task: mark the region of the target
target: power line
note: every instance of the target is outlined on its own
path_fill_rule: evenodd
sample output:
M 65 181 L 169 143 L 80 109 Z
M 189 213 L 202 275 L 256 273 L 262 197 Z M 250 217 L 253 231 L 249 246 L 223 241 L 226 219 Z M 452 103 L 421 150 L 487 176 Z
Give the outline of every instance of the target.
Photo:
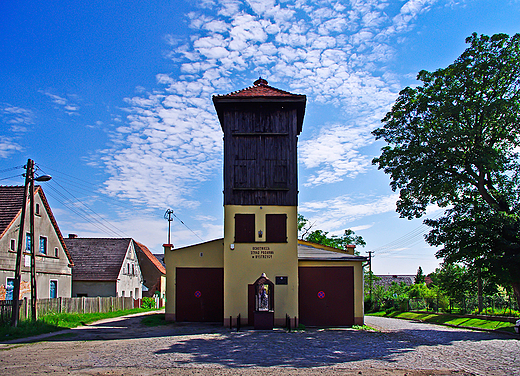
M 373 249 L 377 254 L 381 255 L 403 251 L 397 248 L 408 248 L 420 243 L 424 241 L 424 236 L 429 230 L 431 228 L 423 223 L 419 226 L 411 231 L 400 237 L 384 245 L 377 248 Z M 440 212 L 439 214 L 433 217 L 434 220 L 438 218 L 445 213 L 444 212 Z M 419 235 L 421 237 L 418 239 Z
M 18 177 L 23 177 L 23 174 L 17 174 L 19 175 L 15 175 L 10 177 L 0 179 L 0 181 L 12 179 Z
M 190 228 L 181 220 L 178 217 L 175 213 L 172 213 L 174 217 L 178 219 L 180 223 L 181 223 L 196 236 L 202 241 L 204 241 L 203 239 Z
M 116 235 L 117 237 L 121 237 L 121 234 L 111 229 L 107 226 L 100 222 L 91 218 L 91 217 L 88 213 L 84 214 L 80 211 L 86 212 L 80 208 L 76 209 L 73 205 L 69 205 L 66 201 L 64 201 L 52 194 L 48 193 L 49 196 L 52 197 L 75 214 L 91 224 L 99 230 L 106 233 L 111 233 Z M 63 198 L 63 199 L 68 200 L 66 196 L 51 185 L 47 186 L 53 191 Z M 128 237 L 127 235 L 122 237 Z
M 95 195 L 97 199 L 123 208 L 131 211 L 133 208 L 120 203 L 115 200 L 107 200 L 104 196 L 102 192 L 94 192 L 84 187 L 87 185 L 93 188 L 98 188 L 90 182 L 78 178 L 71 175 L 46 166 L 38 165 L 38 167 L 42 172 L 46 173 L 41 167 L 72 179 L 75 180 L 71 180 L 62 177 L 61 179 L 71 186 L 77 191 Z M 56 200 L 79 216 L 96 226 L 99 230 L 101 225 L 113 233 L 125 233 L 107 221 L 102 217 L 81 201 L 68 190 L 57 182 L 55 178 L 51 182 L 56 184 L 69 195 L 73 197 L 76 201 L 91 211 L 103 221 L 104 221 L 114 228 L 112 229 L 102 223 L 94 224 L 92 216 L 84 210 L 80 208 L 77 209 L 51 195 Z M 202 241 L 204 241 L 201 237 L 188 226 L 174 213 L 171 214 L 184 226 L 198 238 Z M 64 194 L 60 193 L 57 189 L 53 187 L 54 191 L 66 200 L 69 200 Z M 83 211 L 86 215 L 79 213 L 78 210 Z M 125 237 L 129 237 L 127 234 Z
M 24 166 L 17 166 L 9 168 L 1 170 L 0 169 L 0 173 L 2 173 L 12 171 L 18 169 L 24 169 Z M 15 175 L 18 176 L 20 175 Z

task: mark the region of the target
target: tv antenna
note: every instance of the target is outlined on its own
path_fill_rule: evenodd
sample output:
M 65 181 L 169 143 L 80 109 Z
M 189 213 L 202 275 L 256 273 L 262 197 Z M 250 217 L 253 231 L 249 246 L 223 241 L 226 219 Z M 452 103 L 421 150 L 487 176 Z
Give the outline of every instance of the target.
M 168 244 L 171 244 L 171 222 L 173 221 L 174 211 L 170 209 L 167 209 L 164 215 L 164 217 L 167 221 L 168 219 Z

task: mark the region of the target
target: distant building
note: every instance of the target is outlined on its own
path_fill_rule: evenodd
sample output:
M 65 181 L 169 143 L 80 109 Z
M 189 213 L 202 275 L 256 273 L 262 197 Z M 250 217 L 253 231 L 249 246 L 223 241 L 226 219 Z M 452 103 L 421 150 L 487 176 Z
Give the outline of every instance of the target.
M 166 266 L 164 260 L 165 256 L 164 258 L 164 253 L 159 253 L 161 254 L 153 254 L 156 258 L 163 266 L 164 267 Z
M 75 263 L 72 275 L 72 296 L 77 297 L 90 297 L 94 296 L 109 297 L 132 297 L 136 299 L 142 298 L 142 288 L 143 278 L 133 239 L 129 238 L 79 238 L 71 233 L 65 242 Z
M 134 241 L 141 272 L 143 276 L 143 285 L 146 287 L 147 291 L 143 291 L 143 296 L 150 297 L 157 295 L 162 296 L 161 292 L 165 290 L 163 279 L 166 275 L 166 271 L 164 266 L 151 252 L 144 244 Z
M 375 275 L 376 278 L 374 279 L 373 284 L 376 286 L 381 286 L 385 287 L 385 289 L 392 285 L 393 281 L 399 285 L 403 283 L 407 286 L 414 285 L 415 275 Z
M 19 239 L 20 218 L 23 205 L 26 205 L 26 212 L 24 228 L 24 233 L 22 237 L 22 247 L 20 299 L 31 296 L 30 276 L 31 252 L 35 252 L 36 284 L 37 299 L 46 298 L 71 297 L 73 263 L 57 223 L 41 187 L 36 185 L 34 195 L 35 208 L 34 229 L 34 241 L 30 236 L 30 216 L 29 199 L 23 203 L 25 186 L 0 186 L 0 300 L 13 300 L 14 277 L 17 251 Z

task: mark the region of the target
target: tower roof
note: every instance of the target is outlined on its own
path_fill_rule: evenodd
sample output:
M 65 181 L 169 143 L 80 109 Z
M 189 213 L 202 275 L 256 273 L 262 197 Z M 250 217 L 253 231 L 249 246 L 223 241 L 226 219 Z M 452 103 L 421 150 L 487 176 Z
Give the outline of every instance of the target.
M 223 125 L 223 110 L 229 106 L 233 106 L 237 104 L 242 104 L 247 105 L 253 103 L 282 103 L 290 105 L 297 109 L 297 119 L 298 135 L 301 131 L 305 112 L 306 100 L 306 95 L 289 93 L 289 92 L 269 86 L 267 80 L 260 78 L 253 83 L 253 86 L 224 95 L 214 95 L 212 99 L 220 121 Z
M 305 95 L 295 94 L 279 89 L 273 87 L 268 85 L 268 81 L 262 78 L 260 78 L 254 82 L 252 86 L 228 94 L 222 95 L 217 95 L 213 97 L 214 102 L 216 99 L 217 101 L 221 98 L 284 98 L 301 99 L 305 100 L 306 96 Z

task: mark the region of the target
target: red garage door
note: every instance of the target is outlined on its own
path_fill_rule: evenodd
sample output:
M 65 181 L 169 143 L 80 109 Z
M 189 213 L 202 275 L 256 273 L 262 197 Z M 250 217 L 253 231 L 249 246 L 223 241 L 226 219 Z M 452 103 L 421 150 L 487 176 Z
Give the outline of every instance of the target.
M 223 322 L 223 302 L 224 298 L 223 287 L 223 279 L 224 277 L 223 268 L 176 268 L 176 321 L 204 322 Z
M 305 325 L 312 326 L 350 326 L 354 324 L 354 282 L 353 267 L 346 267 L 299 267 L 299 312 L 300 322 Z

